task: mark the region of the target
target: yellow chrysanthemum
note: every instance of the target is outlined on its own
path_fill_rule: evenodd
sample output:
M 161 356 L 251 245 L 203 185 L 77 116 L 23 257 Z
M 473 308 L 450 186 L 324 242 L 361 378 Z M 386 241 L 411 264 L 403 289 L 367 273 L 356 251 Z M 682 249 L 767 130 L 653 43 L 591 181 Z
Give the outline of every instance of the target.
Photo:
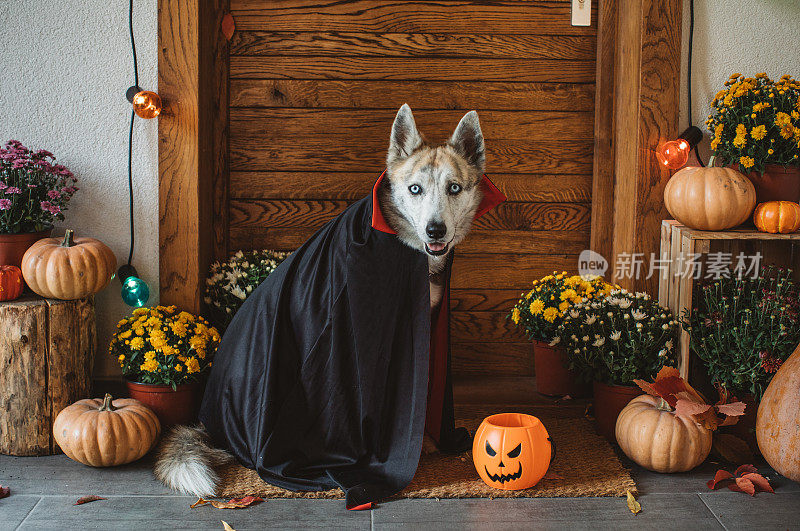
M 531 303 L 529 308 L 532 315 L 538 315 L 543 312 L 544 306 L 544 302 L 541 300 L 537 298 Z
M 187 331 L 186 325 L 180 321 L 173 321 L 169 325 L 173 333 L 177 336 L 182 338 L 186 335 Z
M 756 140 L 761 140 L 766 136 L 767 132 L 765 125 L 760 125 L 753 128 L 750 134 Z
M 134 333 L 137 335 L 142 336 L 145 332 L 144 328 L 142 327 L 138 327 L 134 329 Z
M 187 368 L 187 372 L 190 374 L 194 373 L 199 372 L 199 363 L 196 357 L 191 357 L 186 360 L 185 364 Z
M 552 307 L 547 307 L 543 312 L 543 318 L 547 321 L 552 323 L 559 314 L 559 312 L 556 308 Z
M 520 312 L 519 308 L 515 307 L 514 307 L 512 311 L 511 317 L 513 322 L 518 325 L 520 318 Z
M 560 303 L 558 308 L 560 312 L 563 312 L 570 307 L 570 302 L 568 301 L 564 301 Z
M 574 298 L 577 294 L 575 290 L 570 288 L 563 291 L 560 295 L 560 299 L 563 301 Z
M 159 367 L 158 362 L 152 359 L 146 361 L 140 365 L 140 370 L 148 372 L 156 372 Z
M 177 372 L 182 372 L 183 368 L 184 367 L 180 364 L 176 364 L 174 367 L 174 368 L 176 371 Z
M 745 168 L 752 168 L 755 163 L 754 159 L 752 157 L 746 156 L 742 156 L 739 161 L 741 165 Z
M 151 350 L 152 351 L 147 351 L 144 356 L 145 358 L 145 360 L 151 360 L 155 359 L 156 355 L 156 352 Z
M 141 337 L 136 337 L 132 338 L 130 342 L 130 347 L 134 350 L 140 350 L 144 345 L 144 339 Z
M 124 354 L 120 354 L 117 358 L 121 365 L 125 360 L 125 356 Z
M 125 339 L 131 337 L 131 330 L 127 330 L 119 334 L 119 337 Z

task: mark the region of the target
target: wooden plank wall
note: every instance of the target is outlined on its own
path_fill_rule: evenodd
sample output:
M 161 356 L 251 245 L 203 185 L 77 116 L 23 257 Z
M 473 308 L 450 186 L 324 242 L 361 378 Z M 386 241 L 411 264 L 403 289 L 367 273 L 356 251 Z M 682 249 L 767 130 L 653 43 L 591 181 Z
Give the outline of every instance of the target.
M 392 120 L 398 107 L 409 102 L 421 131 L 433 141 L 444 141 L 466 110 L 478 109 L 487 145 L 487 172 L 510 200 L 476 223 L 473 232 L 458 249 L 452 278 L 454 372 L 522 376 L 534 373 L 530 345 L 504 321 L 509 307 L 534 278 L 557 269 L 575 269 L 577 254 L 590 244 L 596 39 L 596 10 L 591 27 L 571 27 L 569 1 L 504 0 L 484 1 L 446 0 L 426 1 L 230 0 L 236 30 L 229 47 L 229 183 L 227 193 L 228 218 L 216 222 L 227 232 L 226 251 L 255 248 L 293 249 L 355 199 L 365 196 L 382 170 Z

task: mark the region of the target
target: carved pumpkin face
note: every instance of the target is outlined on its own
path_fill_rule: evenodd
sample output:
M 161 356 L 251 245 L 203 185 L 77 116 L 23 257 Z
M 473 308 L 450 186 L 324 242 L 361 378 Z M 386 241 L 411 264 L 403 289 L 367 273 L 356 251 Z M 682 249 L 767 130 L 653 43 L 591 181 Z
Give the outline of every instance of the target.
M 520 413 L 504 413 L 486 417 L 476 432 L 473 444 L 473 461 L 477 471 L 483 481 L 492 487 L 503 490 L 520 490 L 534 486 L 545 474 L 550 464 L 552 448 L 548 433 L 538 418 Z

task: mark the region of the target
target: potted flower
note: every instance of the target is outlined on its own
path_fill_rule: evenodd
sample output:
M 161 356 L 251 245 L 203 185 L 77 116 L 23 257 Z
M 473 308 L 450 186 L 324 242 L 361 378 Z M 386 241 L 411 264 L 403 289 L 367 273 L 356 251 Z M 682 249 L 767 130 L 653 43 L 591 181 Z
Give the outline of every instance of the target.
M 574 373 L 567 368 L 567 354 L 563 347 L 548 344 L 556 337 L 556 332 L 566 311 L 577 303 L 603 296 L 612 290 L 613 286 L 607 283 L 600 277 L 583 277 L 576 275 L 570 276 L 565 272 L 555 273 L 534 281 L 532 289 L 515 304 L 508 316 L 518 327 L 522 328 L 527 336 L 533 342 L 535 370 L 538 393 L 551 396 L 587 394 Z
M 615 441 L 614 429 L 617 417 L 630 400 L 642 393 L 633 380 L 653 379 L 662 367 L 675 362 L 674 347 L 678 329 L 678 322 L 674 320 L 670 310 L 660 305 L 643 292 L 634 294 L 618 288 L 605 297 L 578 303 L 565 315 L 557 333 L 560 342 L 566 346 L 570 367 L 580 372 L 584 378 L 593 380 L 594 400 L 594 411 L 599 431 L 611 442 Z
M 211 266 L 209 275 L 206 281 L 206 291 L 204 300 L 209 308 L 212 321 L 217 328 L 224 332 L 235 314 L 247 298 L 277 267 L 291 253 L 268 250 L 256 250 L 254 251 L 239 251 L 234 254 L 225 262 L 214 262 Z
M 52 154 L 44 150 L 33 151 L 22 145 L 19 141 L 10 140 L 0 150 L 0 265 L 13 265 L 19 267 L 25 251 L 36 241 L 49 236 L 54 222 L 63 220 L 68 201 L 77 189 L 73 184 L 77 181 L 70 171 L 60 164 L 56 164 Z
M 119 362 L 131 396 L 153 409 L 164 426 L 189 423 L 195 418 L 200 396 L 200 378 L 210 367 L 220 339 L 219 333 L 204 319 L 183 311 L 178 311 L 175 306 L 158 306 L 154 308 L 136 308 L 130 317 L 121 320 L 118 324 L 118 329 L 111 341 L 109 351 Z
M 765 73 L 759 73 L 753 78 L 747 78 L 736 72 L 725 84 L 726 88 L 717 93 L 712 103 L 712 111 L 705 123 L 712 134 L 711 148 L 715 158 L 723 164 L 736 167 L 748 176 L 755 186 L 758 203 L 775 200 L 800 201 L 800 84 L 790 76 L 785 75 L 777 82 L 770 80 Z
M 755 416 L 761 397 L 776 371 L 800 343 L 800 298 L 797 285 L 792 281 L 789 269 L 766 267 L 758 278 L 723 278 L 703 287 L 697 305 L 690 314 L 685 312 L 682 325 L 690 335 L 690 350 L 702 361 L 712 382 L 720 388 L 721 394 L 738 396 L 748 406 L 745 415 L 732 430 L 742 437 L 755 449 Z

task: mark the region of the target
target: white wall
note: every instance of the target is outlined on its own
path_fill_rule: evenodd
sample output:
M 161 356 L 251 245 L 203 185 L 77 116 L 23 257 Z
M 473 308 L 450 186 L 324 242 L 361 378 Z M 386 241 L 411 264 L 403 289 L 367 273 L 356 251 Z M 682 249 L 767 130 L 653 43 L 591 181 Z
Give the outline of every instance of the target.
M 128 32 L 128 1 L 90 0 L 3 0 L 0 4 L 0 143 L 14 137 L 30 147 L 47 149 L 76 174 L 80 189 L 73 197 L 64 223 L 56 227 L 55 234 L 62 234 L 65 227 L 75 228 L 77 234 L 96 237 L 111 247 L 120 263 L 128 259 L 127 139 L 131 107 L 123 94 L 133 82 L 133 70 Z M 134 264 L 151 287 L 152 303 L 157 301 L 158 279 L 157 120 L 137 120 L 135 125 L 133 174 L 135 195 L 136 241 Z M 135 0 L 134 19 L 141 87 L 155 89 L 157 84 L 157 0 Z M 120 299 L 119 282 L 115 280 L 96 298 L 99 342 L 96 376 L 118 374 L 118 368 L 106 354 L 108 340 L 118 320 L 131 310 Z
M 775 80 L 785 73 L 800 79 L 800 0 L 695 0 L 695 24 L 693 54 L 692 97 L 692 123 L 704 130 L 705 139 L 701 146 L 701 155 L 706 159 L 708 155 L 709 134 L 705 129 L 704 122 L 710 111 L 710 102 L 731 74 L 738 72 L 750 77 L 759 72 L 764 72 Z M 686 105 L 686 58 L 688 47 L 689 0 L 684 0 L 682 93 L 681 104 L 681 125 L 685 127 L 689 121 Z
M 79 177 L 81 190 L 75 195 L 65 223 L 57 231 L 67 226 L 107 242 L 121 262 L 127 258 L 128 237 L 126 151 L 130 107 L 123 93 L 133 83 L 127 25 L 127 1 L 88 0 L 3 0 L 0 4 L 0 142 L 14 137 L 30 147 L 49 149 Z M 773 78 L 787 72 L 800 78 L 800 3 L 796 0 L 696 0 L 693 90 L 695 123 L 701 125 L 707 114 L 708 101 L 733 71 L 750 74 L 765 70 Z M 157 121 L 136 120 L 134 147 L 134 181 L 136 197 L 136 246 L 134 264 L 153 289 L 151 302 L 157 302 L 158 270 L 157 213 Z M 136 0 L 135 20 L 141 87 L 153 89 L 157 82 L 156 36 L 157 0 Z M 129 311 L 119 298 L 117 281 L 97 297 L 99 348 L 97 377 L 119 373 L 104 351 L 116 321 Z M 688 0 L 684 0 L 684 58 L 688 33 Z M 688 122 L 684 96 L 681 101 L 683 126 Z

